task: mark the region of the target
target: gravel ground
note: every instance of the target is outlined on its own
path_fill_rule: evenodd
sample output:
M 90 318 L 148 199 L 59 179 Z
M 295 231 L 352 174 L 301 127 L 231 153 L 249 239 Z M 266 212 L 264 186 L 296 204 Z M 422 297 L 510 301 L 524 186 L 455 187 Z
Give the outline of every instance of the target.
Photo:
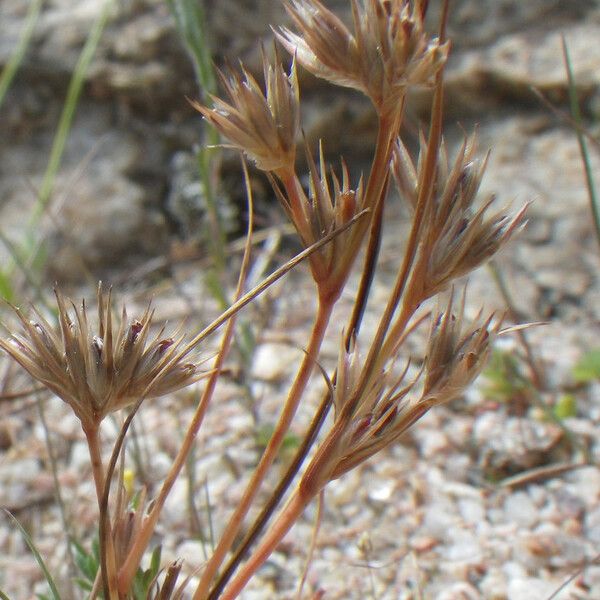
M 503 396 L 482 376 L 461 400 L 429 412 L 401 441 L 328 487 L 315 551 L 307 571 L 303 598 L 401 600 L 533 600 L 600 599 L 600 445 L 600 383 L 577 384 L 572 369 L 586 352 L 598 346 L 600 310 L 599 250 L 592 223 L 574 133 L 531 97 L 530 83 L 561 102 L 565 93 L 558 32 L 564 26 L 570 39 L 587 117 L 594 115 L 600 66 L 595 39 L 600 18 L 595 2 L 579 2 L 578 15 L 563 15 L 556 2 L 522 3 L 521 27 L 504 22 L 481 29 L 478 39 L 459 39 L 449 75 L 449 139 L 455 146 L 463 132 L 478 124 L 482 150 L 493 148 L 481 195 L 495 194 L 498 204 L 531 202 L 528 226 L 497 260 L 521 322 L 544 322 L 525 332 L 541 377 L 535 388 L 517 335 L 502 337 L 497 350 L 514 358 L 526 377 Z M 203 285 L 201 261 L 173 265 L 168 277 L 151 269 L 167 244 L 167 227 L 157 208 L 155 166 L 167 162 L 166 139 L 173 141 L 172 124 L 147 129 L 131 106 L 152 96 L 150 89 L 161 81 L 160 100 L 185 93 L 153 68 L 168 43 L 158 25 L 164 17 L 160 3 L 151 2 L 142 24 L 129 25 L 130 39 L 117 28 L 107 39 L 120 41 L 118 53 L 106 49 L 92 79 L 91 94 L 82 100 L 81 121 L 65 164 L 73 166 L 95 143 L 105 121 L 113 127 L 108 149 L 100 151 L 74 197 L 75 208 L 88 200 L 79 247 L 89 266 L 108 260 L 115 281 L 128 281 L 117 295 L 134 315 L 153 295 L 158 321 L 186 319 L 193 332 L 217 313 Z M 259 333 L 257 349 L 243 386 L 235 360 L 221 382 L 196 445 L 196 502 L 202 532 L 188 510 L 188 481 L 182 477 L 172 492 L 154 542 L 163 544 L 163 561 L 184 558 L 184 571 L 192 576 L 204 559 L 200 533 L 207 533 L 209 519 L 217 537 L 243 493 L 244 483 L 258 459 L 257 432 L 274 421 L 305 342 L 315 300 L 311 282 L 302 267 L 271 290 L 249 314 Z M 71 570 L 62 518 L 56 500 L 45 431 L 33 398 L 0 403 L 0 506 L 9 509 L 27 528 L 68 600 Z M 72 535 L 88 544 L 98 521 L 87 451 L 78 423 L 59 400 L 43 397 L 44 413 L 55 457 L 62 498 Z M 139 461 L 130 442 L 128 460 L 138 486 L 146 485 L 152 496 L 166 473 L 194 404 L 194 391 L 145 403 L 136 426 Z M 15 178 L 39 177 L 48 148 L 30 113 L 45 96 L 32 84 L 30 104 L 13 102 L 16 123 L 26 121 L 34 133 L 2 148 L 2 218 L 11 225 L 22 219 L 22 185 Z M 317 512 L 316 504 L 309 509 L 242 595 L 247 600 L 294 599 L 305 564 Z M 15 525 L 5 516 L 0 518 L 0 589 L 12 598 L 31 598 L 46 590 L 40 570 Z M 403 211 L 392 199 L 381 258 L 381 270 L 365 320 L 364 336 L 372 332 L 398 266 L 407 222 Z M 468 282 L 467 314 L 473 316 L 479 308 L 503 311 L 507 308 L 488 270 L 480 269 Z M 340 328 L 351 302 L 350 292 L 343 297 L 320 360 L 327 369 L 335 363 Z M 57 273 L 72 270 L 72 250 L 59 234 L 72 227 L 68 199 L 63 221 L 55 232 Z M 122 84 L 136 51 L 148 53 L 148 87 Z M 324 385 L 315 375 L 293 431 L 300 436 Z M 546 418 L 540 404 L 552 408 L 568 394 L 574 399 L 575 413 L 558 424 Z M 477 4 L 462 2 L 453 32 L 464 32 L 478 19 Z M 112 110 L 101 99 L 119 81 L 118 109 L 137 116 L 112 123 Z M 17 390 L 29 386 L 3 358 L 0 367 Z M 110 223 L 120 218 L 119 242 L 110 236 L 111 227 L 90 230 L 90 222 Z M 104 450 L 108 456 L 117 424 L 106 422 Z M 143 143 L 160 131 L 156 153 L 142 151 Z M 55 2 L 49 16 L 69 13 L 69 1 Z M 423 351 L 418 335 L 408 349 L 418 360 Z M 121 248 L 116 256 L 101 253 L 104 244 Z M 52 45 L 38 43 L 43 56 L 52 56 Z M 196 138 L 188 132 L 178 137 L 190 146 Z M 103 204 L 101 217 L 97 197 L 120 198 Z M 331 111 L 343 119 L 348 115 L 336 104 Z M 123 213 L 124 197 L 137 216 Z M 182 62 L 182 53 L 166 56 L 173 63 Z M 418 114 L 423 99 L 416 98 L 412 109 Z M 496 18 L 509 2 L 497 2 Z M 278 262 L 289 250 L 284 246 L 276 253 Z M 76 16 L 84 20 L 93 3 Z M 204 354 L 215 354 L 212 340 Z M 88 292 L 78 283 L 77 297 Z M 21 169 L 27 156 L 31 172 Z M 135 122 L 134 133 L 122 123 Z M 283 467 L 275 465 L 273 481 Z M 592 154 L 594 172 L 600 164 Z

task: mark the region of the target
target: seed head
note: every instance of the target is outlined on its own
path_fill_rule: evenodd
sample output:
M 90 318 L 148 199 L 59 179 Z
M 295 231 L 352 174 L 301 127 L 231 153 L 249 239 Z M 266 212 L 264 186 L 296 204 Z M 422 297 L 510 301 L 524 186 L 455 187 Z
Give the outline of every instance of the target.
M 0 346 L 33 377 L 70 405 L 84 426 L 96 425 L 109 413 L 130 405 L 142 397 L 157 397 L 174 391 L 195 382 L 201 377 L 196 364 L 182 361 L 177 354 L 184 337 L 163 337 L 163 330 L 150 339 L 150 331 L 153 313 L 149 307 L 138 320 L 128 320 L 125 308 L 115 325 L 113 319 L 110 292 L 105 295 L 99 285 L 98 292 L 98 320 L 96 332 L 89 326 L 86 303 L 79 308 L 56 291 L 59 324 L 55 329 L 38 312 L 32 321 L 15 309 L 23 328 L 22 332 L 14 334 L 8 339 L 0 339 Z
M 293 176 L 292 193 L 285 193 L 273 178 L 271 182 L 280 202 L 298 231 L 304 245 L 308 247 L 345 224 L 364 209 L 364 190 L 362 177 L 354 190 L 350 186 L 350 178 L 346 164 L 342 160 L 342 177 L 341 182 L 331 168 L 331 184 L 329 183 L 322 145 L 319 146 L 319 168 L 310 152 L 306 151 L 309 168 L 309 188 L 307 197 L 297 176 Z M 318 284 L 334 279 L 337 286 L 344 279 L 348 266 L 354 259 L 358 251 L 355 231 L 351 228 L 342 233 L 310 257 L 310 262 L 313 275 Z
M 452 294 L 445 310 L 439 312 L 433 319 L 425 366 L 411 381 L 406 381 L 409 363 L 399 375 L 395 366 L 398 361 L 397 351 L 383 360 L 383 367 L 375 373 L 365 372 L 365 364 L 353 339 L 348 349 L 342 343 L 338 361 L 336 386 L 332 397 L 335 410 L 334 425 L 322 447 L 327 450 L 318 452 L 309 472 L 313 478 L 311 484 L 323 485 L 324 481 L 337 478 L 394 442 L 434 406 L 455 399 L 480 373 L 489 355 L 491 346 L 500 327 L 499 322 L 492 325 L 493 314 L 483 321 L 480 316 L 468 327 L 463 329 L 463 316 L 464 298 L 458 313 L 453 312 L 453 299 Z
M 369 96 L 376 108 L 382 112 L 396 105 L 405 93 L 408 85 L 429 85 L 447 58 L 449 45 L 429 36 L 424 29 L 424 3 L 419 0 L 365 0 L 359 5 L 357 0 L 352 1 L 353 32 L 318 0 L 289 0 L 285 6 L 299 33 L 282 28 L 277 35 L 282 44 L 306 68 L 314 74 L 336 84 L 357 89 Z
M 445 310 L 438 313 L 433 320 L 428 345 L 423 393 L 423 401 L 437 404 L 451 400 L 460 394 L 480 373 L 488 358 L 492 343 L 497 335 L 501 325 L 500 320 L 492 325 L 493 314 L 483 320 L 480 313 L 473 323 L 463 331 L 464 295 L 458 314 L 453 314 L 453 292 Z
M 272 66 L 263 55 L 263 64 L 265 87 L 264 93 L 254 77 L 242 67 L 242 75 L 232 72 L 228 74 L 220 73 L 221 82 L 229 98 L 229 103 L 216 97 L 212 97 L 214 106 L 210 108 L 196 103 L 192 104 L 226 138 L 230 141 L 232 147 L 242 150 L 263 171 L 292 170 L 295 162 L 296 142 L 299 126 L 299 92 L 295 64 L 292 60 L 290 73 L 286 74 L 280 65 Z
M 476 157 L 476 137 L 472 136 L 464 142 L 454 162 L 450 166 L 444 142 L 440 147 L 435 180 L 430 200 L 422 226 L 421 245 L 423 263 L 417 275 L 422 281 L 424 298 L 430 297 L 446 288 L 453 280 L 466 274 L 481 265 L 501 249 L 515 232 L 524 225 L 525 206 L 512 215 L 502 210 L 487 216 L 487 212 L 493 201 L 493 197 L 476 207 L 477 194 L 487 161 L 487 156 L 482 159 Z M 419 196 L 420 174 L 427 151 L 427 143 L 422 136 L 418 164 L 414 165 L 401 142 L 397 142 L 393 163 L 393 172 L 401 195 L 414 207 Z
M 365 377 L 364 362 L 355 340 L 352 340 L 348 349 L 342 341 L 339 353 L 337 379 L 333 396 L 335 424 L 323 445 L 328 451 L 319 453 L 313 463 L 312 473 L 324 484 L 324 479 L 331 480 L 339 477 L 394 441 L 402 432 L 397 425 L 398 417 L 416 380 L 406 384 L 404 382 L 408 367 L 399 375 L 395 371 L 395 359 L 388 361 L 387 366 L 377 373 L 367 374 L 365 385 L 361 385 L 361 377 Z M 322 463 L 315 467 L 314 462 Z

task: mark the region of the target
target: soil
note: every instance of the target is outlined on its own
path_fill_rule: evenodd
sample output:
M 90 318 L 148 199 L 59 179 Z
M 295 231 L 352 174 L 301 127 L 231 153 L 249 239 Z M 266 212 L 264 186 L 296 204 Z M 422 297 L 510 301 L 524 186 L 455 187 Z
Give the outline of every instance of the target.
M 303 598 L 351 599 L 592 599 L 600 597 L 600 472 L 598 468 L 600 417 L 598 381 L 578 382 L 575 365 L 600 343 L 600 247 L 594 226 L 578 143 L 568 116 L 568 88 L 560 36 L 566 39 L 589 142 L 593 174 L 600 165 L 595 138 L 600 86 L 600 5 L 595 1 L 536 0 L 531 2 L 458 0 L 452 4 L 449 32 L 454 47 L 447 74 L 446 138 L 452 150 L 476 127 L 481 154 L 492 149 L 480 194 L 516 208 L 530 201 L 527 227 L 495 261 L 511 300 L 509 321 L 540 324 L 524 331 L 533 359 L 517 334 L 500 338 L 497 352 L 515 359 L 517 374 L 488 373 L 459 401 L 430 412 L 398 444 L 328 487 L 315 551 L 308 569 Z M 157 322 L 185 320 L 191 333 L 217 315 L 220 307 L 207 288 L 207 273 L 213 266 L 206 204 L 196 180 L 196 151 L 207 131 L 186 98 L 200 98 L 194 71 L 165 1 L 129 0 L 114 5 L 88 73 L 52 192 L 40 218 L 34 216 L 66 90 L 81 49 L 103 3 L 54 0 L 43 3 L 26 56 L 0 108 L 0 229 L 7 242 L 0 249 L 12 301 L 24 305 L 50 303 L 52 285 L 91 300 L 98 279 L 114 286 L 114 294 L 133 316 L 153 297 Z M 154 541 L 163 545 L 163 564 L 180 557 L 192 579 L 203 560 L 209 519 L 217 534 L 227 521 L 261 452 L 259 432 L 273 424 L 304 345 L 316 299 L 307 271 L 300 267 L 242 315 L 254 328 L 257 346 L 249 363 L 233 357 L 195 447 L 195 512 L 189 510 L 187 478 L 177 482 Z M 46 434 L 33 396 L 0 402 L 0 505 L 13 513 L 30 533 L 65 597 L 84 597 L 69 584 L 74 574 L 55 493 Z M 308 145 L 323 137 L 328 158 L 343 154 L 354 176 L 366 169 L 376 124 L 367 102 L 348 90 L 339 91 L 301 71 L 304 128 Z M 77 421 L 58 399 L 41 397 L 70 533 L 89 547 L 97 517 L 87 453 Z M 241 60 L 259 74 L 259 40 L 271 44 L 268 24 L 285 23 L 285 14 L 277 0 L 213 1 L 204 2 L 215 62 L 221 66 Z M 155 493 L 176 452 L 179 435 L 193 411 L 194 391 L 144 405 L 127 460 L 139 485 Z M 318 509 L 312 505 L 242 596 L 249 599 L 293 598 L 303 571 Z M 298 249 L 264 178 L 254 171 L 251 175 L 262 239 L 255 249 L 255 281 Z M 12 598 L 28 598 L 47 590 L 40 570 L 12 520 L 0 519 L 0 589 Z M 233 288 L 246 212 L 237 156 L 227 150 L 222 156 L 218 194 L 230 246 L 224 285 Z M 403 247 L 408 212 L 392 194 L 381 256 L 381 270 L 364 323 L 367 337 L 392 284 Z M 4 0 L 0 5 L 0 65 L 7 64 L 25 24 L 28 0 Z M 506 311 L 508 306 L 490 271 L 482 268 L 468 279 L 468 315 L 480 309 Z M 410 98 L 405 136 L 412 147 L 427 116 L 431 93 L 422 90 Z M 340 326 L 352 300 L 350 292 L 343 297 L 320 360 L 327 370 L 335 364 Z M 315 376 L 293 433 L 300 437 L 324 384 Z M 32 386 L 19 370 L 2 358 L 5 395 Z M 25 275 L 12 256 L 29 256 L 38 245 L 43 251 Z M 573 407 L 565 418 L 552 421 L 546 413 L 569 397 Z M 106 454 L 116 434 L 116 419 L 105 428 Z M 213 357 L 218 340 L 210 340 L 204 352 Z M 3 309 L 2 320 L 12 325 L 11 311 Z M 433 24 L 440 8 L 431 1 Z M 498 392 L 497 377 L 510 388 Z M 326 4 L 347 10 L 342 0 Z

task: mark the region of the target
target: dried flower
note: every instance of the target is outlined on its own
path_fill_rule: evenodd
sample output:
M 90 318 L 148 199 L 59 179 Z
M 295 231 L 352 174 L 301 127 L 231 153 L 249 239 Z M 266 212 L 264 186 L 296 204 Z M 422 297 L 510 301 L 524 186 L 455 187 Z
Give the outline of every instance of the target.
M 396 351 L 382 361 L 383 367 L 375 372 L 368 372 L 355 341 L 347 349 L 342 343 L 338 361 L 337 380 L 333 396 L 335 411 L 334 425 L 310 467 L 305 485 L 322 486 L 329 480 L 339 477 L 395 441 L 432 407 L 455 399 L 480 373 L 489 355 L 491 345 L 500 327 L 499 322 L 492 325 L 493 315 L 482 321 L 480 314 L 470 327 L 463 331 L 464 296 L 458 315 L 453 313 L 453 293 L 446 308 L 433 318 L 425 366 L 411 381 L 405 382 L 409 363 L 399 375 L 395 368 L 398 359 Z M 420 390 L 417 384 L 422 378 L 423 382 Z
M 450 168 L 445 143 L 441 143 L 437 165 L 436 177 L 430 202 L 423 221 L 421 249 L 422 263 L 415 276 L 421 280 L 423 288 L 423 298 L 430 297 L 446 288 L 455 279 L 468 273 L 483 263 L 501 249 L 514 233 L 523 226 L 526 205 L 513 215 L 500 211 L 486 218 L 486 212 L 493 202 L 493 198 L 475 208 L 477 194 L 487 161 L 487 156 L 483 159 L 476 158 L 476 137 L 472 136 L 463 143 L 454 162 Z M 421 149 L 417 166 L 414 166 L 404 146 L 398 141 L 395 150 L 393 172 L 401 195 L 414 207 L 417 202 L 419 190 L 419 174 L 424 163 L 423 158 L 427 152 L 427 142 L 421 137 Z
M 453 296 L 452 292 L 445 310 L 440 312 L 433 318 L 428 346 L 423 393 L 423 401 L 437 404 L 454 399 L 476 378 L 486 363 L 493 341 L 497 335 L 501 325 L 501 320 L 492 325 L 493 314 L 482 320 L 481 311 L 470 327 L 463 331 L 464 296 L 457 316 L 452 312 Z
M 343 433 L 340 437 L 336 454 L 328 476 L 331 480 L 339 477 L 393 442 L 403 432 L 396 425 L 399 414 L 416 380 L 404 385 L 408 365 L 400 375 L 394 373 L 396 360 L 392 357 L 388 362 L 388 366 L 379 372 L 368 377 L 365 385 L 359 388 L 364 365 L 357 346 L 354 340 L 348 350 L 342 344 L 338 369 L 338 379 L 335 390 L 334 403 L 337 421 L 343 424 Z
M 231 142 L 231 146 L 242 150 L 256 165 L 259 169 L 266 171 L 292 170 L 295 162 L 296 142 L 299 126 L 299 92 L 294 60 L 287 75 L 280 65 L 272 66 L 263 55 L 263 68 L 266 89 L 264 93 L 254 77 L 242 67 L 242 75 L 232 72 L 227 76 L 221 72 L 221 81 L 230 99 L 230 103 L 213 96 L 214 108 L 204 107 L 198 103 L 193 103 L 194 107 Z
M 364 191 L 362 177 L 355 190 L 350 187 L 350 180 L 346 164 L 342 161 L 342 183 L 331 169 L 332 188 L 327 179 L 327 167 L 324 157 L 322 145 L 319 145 L 319 168 L 307 150 L 307 160 L 309 167 L 309 188 L 307 197 L 297 176 L 293 176 L 292 183 L 288 182 L 286 191 L 291 189 L 291 193 L 284 192 L 273 178 L 271 182 L 278 198 L 297 230 L 305 247 L 308 247 L 348 222 L 364 209 Z M 314 279 L 321 285 L 329 280 L 333 287 L 339 287 L 356 255 L 358 245 L 355 239 L 355 232 L 352 228 L 339 235 L 327 245 L 311 256 L 310 261 Z
M 55 329 L 39 313 L 34 320 L 29 320 L 16 308 L 16 312 L 23 326 L 23 332 L 12 335 L 8 340 L 0 339 L 0 346 L 32 376 L 70 405 L 85 427 L 97 425 L 107 414 L 131 404 L 142 397 L 157 397 L 184 387 L 201 378 L 196 364 L 181 361 L 178 354 L 183 336 L 177 338 L 163 337 L 163 330 L 149 340 L 153 312 L 148 307 L 139 320 L 128 321 L 125 309 L 114 327 L 110 291 L 106 296 L 98 286 L 98 328 L 95 334 L 89 325 L 85 303 L 79 308 L 64 299 L 60 293 L 56 293 L 59 323 Z
M 429 84 L 447 59 L 449 45 L 429 36 L 424 30 L 424 3 L 418 0 L 363 0 L 361 7 L 357 0 L 353 0 L 352 7 L 354 33 L 350 32 L 343 22 L 323 5 L 319 0 L 289 0 L 286 7 L 299 33 L 282 28 L 278 34 L 278 38 L 287 50 L 306 68 L 314 74 L 336 84 L 357 89 L 369 96 L 380 113 L 393 108 L 405 94 L 407 86 Z

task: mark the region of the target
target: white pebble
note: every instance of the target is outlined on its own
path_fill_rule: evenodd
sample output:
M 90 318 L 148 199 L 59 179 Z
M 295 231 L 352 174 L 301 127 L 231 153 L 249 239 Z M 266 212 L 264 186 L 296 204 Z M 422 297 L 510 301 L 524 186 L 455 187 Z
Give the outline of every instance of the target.
M 538 510 L 526 492 L 517 492 L 505 498 L 504 507 L 507 519 L 517 523 L 524 527 L 530 528 L 535 525 L 539 517 Z

